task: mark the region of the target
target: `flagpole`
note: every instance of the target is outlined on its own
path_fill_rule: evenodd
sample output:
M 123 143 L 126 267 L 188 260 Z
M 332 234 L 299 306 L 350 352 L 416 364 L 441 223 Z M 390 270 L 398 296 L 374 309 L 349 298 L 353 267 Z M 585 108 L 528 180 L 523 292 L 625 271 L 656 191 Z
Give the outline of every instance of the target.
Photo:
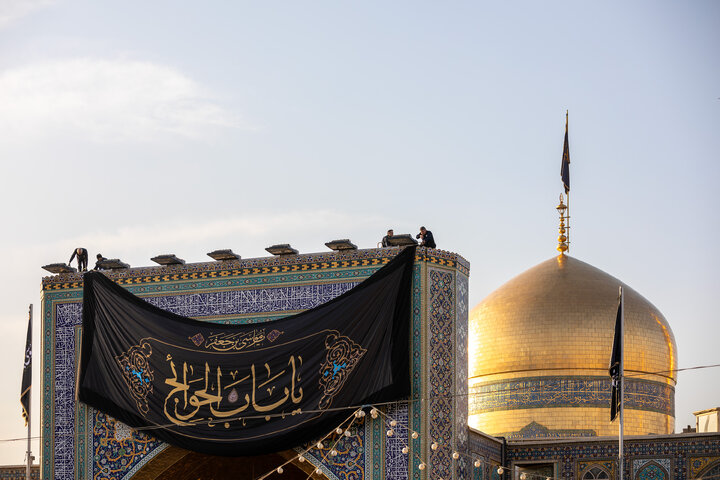
M 618 455 L 619 461 L 619 480 L 623 480 L 624 470 L 624 450 L 623 446 L 624 426 L 624 389 L 625 391 L 624 376 L 624 295 L 622 286 L 619 287 L 620 299 L 621 321 L 621 336 L 620 341 L 621 345 L 620 352 L 620 358 L 619 375 L 620 383 L 619 434 L 619 451 Z
M 570 195 L 569 190 L 566 195 L 567 197 L 567 243 L 568 247 L 567 251 L 569 252 L 571 243 L 570 237 L 571 239 L 570 217 Z
M 31 420 L 30 407 L 32 398 L 31 395 L 31 387 L 27 393 L 28 399 L 27 406 L 28 404 L 27 427 L 27 450 L 26 455 L 27 459 L 26 470 L 26 480 L 31 480 L 31 466 L 32 462 L 31 445 Z M 34 305 L 30 304 L 29 309 L 29 314 L 30 328 L 32 332 L 33 306 Z
M 567 243 L 568 247 L 567 251 L 569 252 L 571 244 L 571 238 L 570 215 L 570 191 L 568 187 L 566 194 L 567 198 Z M 568 132 L 569 110 L 566 110 L 566 136 Z M 569 150 L 568 155 L 569 157 Z

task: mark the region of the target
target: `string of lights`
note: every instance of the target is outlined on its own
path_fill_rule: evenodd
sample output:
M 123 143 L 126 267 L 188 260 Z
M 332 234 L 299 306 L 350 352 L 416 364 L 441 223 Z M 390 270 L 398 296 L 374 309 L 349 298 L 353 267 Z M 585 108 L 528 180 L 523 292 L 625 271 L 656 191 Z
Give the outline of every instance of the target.
M 311 453 L 315 448 L 320 454 L 320 463 L 328 463 L 329 457 L 335 457 L 338 453 L 337 448 L 342 439 L 352 436 L 351 429 L 354 424 L 364 418 L 366 414 L 365 409 L 369 408 L 371 417 L 376 420 L 379 416 L 383 417 L 385 424 L 389 427 L 385 436 L 393 437 L 400 422 L 379 407 L 391 404 L 403 404 L 408 402 L 399 401 L 397 402 L 386 402 L 376 405 L 365 405 L 357 409 L 333 429 L 308 448 L 302 450 L 276 467 L 256 478 L 256 480 L 263 480 L 274 474 L 281 475 L 287 465 L 296 461 L 300 463 L 306 462 Z M 507 471 L 512 471 L 509 467 L 487 460 L 482 457 L 454 449 L 451 445 L 445 445 L 440 441 L 429 438 L 430 450 L 449 449 L 452 460 L 466 459 L 475 468 L 486 467 L 497 472 L 501 476 Z M 532 472 L 523 471 L 517 466 L 515 466 L 516 476 L 520 480 L 563 480 L 562 477 L 546 476 Z M 413 456 L 419 462 L 417 468 L 424 471 L 429 462 L 413 449 Z M 415 440 L 420 439 L 420 433 L 405 425 L 409 438 Z M 318 465 L 305 479 L 309 480 L 313 474 L 323 474 L 322 470 Z M 720 474 L 711 476 L 697 477 L 697 480 L 713 480 L 720 478 Z M 333 435 L 337 436 L 326 451 L 324 442 Z M 407 455 L 410 449 L 408 443 L 404 443 L 402 453 Z M 446 480 L 438 476 L 433 480 Z
M 479 397 L 487 395 L 495 395 L 499 393 L 506 393 L 527 390 L 527 387 L 521 386 L 515 386 L 517 387 L 498 389 L 486 392 L 474 392 L 450 394 L 430 395 L 421 398 L 417 398 L 398 401 L 387 402 L 375 404 L 378 407 L 396 403 L 411 404 L 419 402 L 428 402 L 439 399 L 449 400 L 461 397 Z M 314 414 L 326 412 L 349 410 L 355 410 L 364 406 L 362 405 L 353 405 L 345 407 L 335 407 L 324 410 L 304 410 L 297 413 L 301 414 Z M 280 417 L 286 414 L 282 413 L 270 414 L 244 416 L 229 418 L 228 421 L 238 421 Z M 193 426 L 191 425 L 178 425 L 174 423 L 168 423 L 134 428 L 135 431 L 142 432 L 165 428 L 176 427 Z M 720 368 L 720 364 L 710 364 L 676 369 L 671 371 L 679 372 L 713 368 Z M 19 438 L 0 439 L 0 443 L 4 443 L 20 441 L 27 441 L 27 437 L 17 437 Z M 71 436 L 76 437 L 83 436 L 73 433 L 65 433 L 56 436 L 65 437 Z M 664 371 L 660 372 L 649 372 L 638 375 L 650 375 L 671 372 L 669 371 Z M 212 423 L 212 419 L 205 422 L 196 422 L 192 425 Z M 32 440 L 42 439 L 42 436 L 31 436 Z

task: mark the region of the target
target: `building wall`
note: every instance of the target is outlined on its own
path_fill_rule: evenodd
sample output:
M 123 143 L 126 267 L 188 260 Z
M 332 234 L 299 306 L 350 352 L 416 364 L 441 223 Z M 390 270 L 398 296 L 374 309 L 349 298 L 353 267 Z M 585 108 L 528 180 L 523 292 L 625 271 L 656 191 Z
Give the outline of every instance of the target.
M 26 465 L 14 465 L 12 466 L 4 466 L 0 467 L 0 480 L 26 480 Z M 38 480 L 40 477 L 40 467 L 37 465 L 33 465 L 31 468 L 31 480 Z
M 420 479 L 428 477 L 464 478 L 467 466 L 462 459 L 452 460 L 452 450 L 467 448 L 467 282 L 469 265 L 462 257 L 448 252 L 418 248 L 413 272 L 412 365 L 412 401 L 388 406 L 376 420 L 366 416 L 334 458 L 319 452 L 305 456 L 329 478 Z M 334 298 L 368 277 L 397 254 L 398 248 L 262 258 L 228 262 L 212 262 L 178 266 L 137 268 L 108 272 L 108 276 L 125 288 L 159 307 L 177 314 L 213 322 L 232 323 L 259 323 L 300 312 Z M 82 334 L 82 277 L 78 274 L 52 276 L 43 279 L 43 440 L 42 470 L 44 479 L 128 479 L 168 446 L 141 432 L 134 431 L 102 413 L 75 402 L 75 372 Z M 393 436 L 385 435 L 392 419 L 398 423 Z M 431 450 L 429 438 L 435 438 L 442 446 L 436 450 Z M 400 452 L 405 444 L 411 449 L 407 456 Z M 423 472 L 417 468 L 422 461 L 429 465 Z M 416 441 L 410 437 L 413 431 L 420 433 Z
M 624 439 L 624 478 L 628 480 L 686 480 L 706 477 L 710 471 L 720 473 L 720 434 L 683 434 L 673 435 L 630 437 Z M 610 480 L 618 479 L 618 439 L 606 437 L 602 439 L 593 439 L 587 438 L 580 440 L 567 439 L 554 441 L 548 440 L 532 442 L 528 441 L 509 441 L 507 450 L 508 466 L 512 469 L 518 466 L 539 461 L 553 463 L 556 467 L 557 477 L 564 479 L 582 479 L 589 470 L 596 468 L 606 471 Z

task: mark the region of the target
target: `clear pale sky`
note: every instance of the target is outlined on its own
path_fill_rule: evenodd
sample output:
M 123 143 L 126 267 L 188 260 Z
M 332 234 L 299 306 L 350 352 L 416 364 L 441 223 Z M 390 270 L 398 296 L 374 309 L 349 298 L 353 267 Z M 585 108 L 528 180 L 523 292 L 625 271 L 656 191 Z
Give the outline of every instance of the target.
M 0 370 L 0 440 L 25 436 L 19 398 L 28 303 L 36 305 L 33 405 L 38 414 L 40 390 L 40 290 L 43 264 L 67 261 L 76 246 L 138 266 L 150 265 L 150 256 L 172 252 L 189 262 L 207 261 L 206 252 L 227 247 L 247 258 L 266 255 L 264 246 L 289 242 L 303 253 L 323 251 L 325 241 L 349 237 L 362 248 L 374 247 L 388 228 L 413 235 L 421 224 L 433 231 L 439 248 L 458 252 L 471 262 L 470 307 L 509 279 L 555 254 L 560 165 L 566 108 L 570 110 L 572 245 L 570 254 L 620 278 L 655 304 L 666 315 L 678 342 L 680 368 L 720 363 L 718 317 L 720 208 L 720 3 L 712 1 L 672 2 L 256 2 L 120 2 L 4 0 L 0 3 L 0 132 L 2 235 Z M 680 372 L 676 398 L 677 427 L 694 424 L 693 411 L 720 406 L 720 368 Z M 22 464 L 25 446 L 23 442 L 0 442 L 0 464 Z M 34 434 L 39 435 L 39 415 L 35 415 Z

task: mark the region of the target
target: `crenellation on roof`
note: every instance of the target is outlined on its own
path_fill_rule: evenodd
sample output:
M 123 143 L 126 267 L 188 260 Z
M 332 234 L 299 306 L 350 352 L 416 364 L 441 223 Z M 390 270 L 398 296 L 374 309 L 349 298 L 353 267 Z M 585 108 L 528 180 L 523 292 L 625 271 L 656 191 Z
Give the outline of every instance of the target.
M 399 247 L 343 250 L 293 255 L 277 255 L 253 258 L 219 261 L 207 261 L 166 266 L 145 266 L 102 272 L 120 284 L 141 283 L 149 283 L 173 280 L 192 280 L 230 276 L 307 271 L 314 270 L 379 265 L 386 263 L 400 251 Z M 465 275 L 469 274 L 470 263 L 457 253 L 436 249 L 417 247 L 416 260 L 457 269 Z M 42 290 L 53 290 L 71 288 L 80 288 L 82 284 L 82 273 L 69 273 L 65 274 L 42 277 Z

